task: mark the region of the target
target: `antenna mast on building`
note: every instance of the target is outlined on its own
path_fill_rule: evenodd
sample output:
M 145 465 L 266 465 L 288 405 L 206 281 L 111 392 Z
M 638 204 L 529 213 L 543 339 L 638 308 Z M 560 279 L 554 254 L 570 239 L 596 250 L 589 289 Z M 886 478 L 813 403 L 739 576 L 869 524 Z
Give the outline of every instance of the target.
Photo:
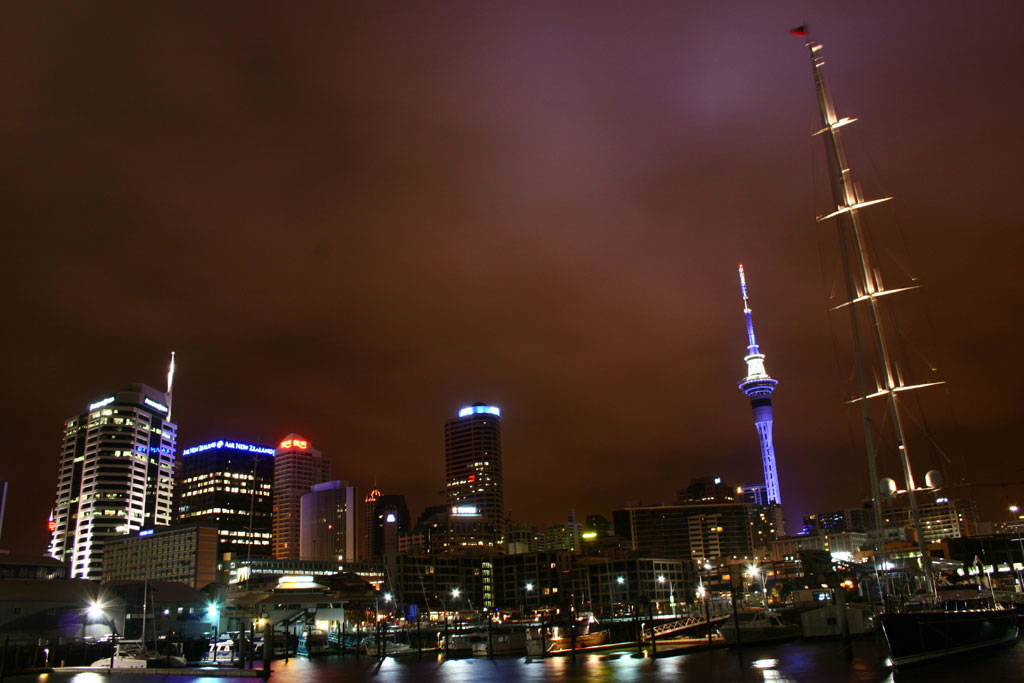
M 170 363 L 168 371 L 167 380 L 166 398 L 167 404 L 167 420 L 171 421 L 172 403 L 173 379 L 175 368 L 175 352 L 172 350 Z

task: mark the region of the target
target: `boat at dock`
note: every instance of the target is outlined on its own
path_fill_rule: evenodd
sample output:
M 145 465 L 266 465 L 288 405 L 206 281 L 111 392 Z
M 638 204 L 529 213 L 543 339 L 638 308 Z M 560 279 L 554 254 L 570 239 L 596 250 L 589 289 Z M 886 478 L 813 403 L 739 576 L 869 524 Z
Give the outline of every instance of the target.
M 728 621 L 719 626 L 719 631 L 728 645 L 758 643 L 785 640 L 800 637 L 801 629 L 799 625 L 784 622 L 779 614 L 771 610 L 759 609 L 740 610 L 733 621 Z
M 984 598 L 974 590 L 966 600 L 938 588 L 919 513 L 917 497 L 921 491 L 938 491 L 939 485 L 925 477 L 926 487 L 918 488 L 913 474 L 902 401 L 903 392 L 938 385 L 939 381 L 906 385 L 902 369 L 894 363 L 879 300 L 884 296 L 914 289 L 916 285 L 886 290 L 876 267 L 870 260 L 872 253 L 860 222 L 860 212 L 891 198 L 866 199 L 856 184 L 840 138 L 840 129 L 857 119 L 838 116 L 824 80 L 822 45 L 808 38 L 805 25 L 791 32 L 804 38 L 809 51 L 821 121 L 820 134 L 825 144 L 833 204 L 828 214 L 818 219 L 836 221 L 846 298 L 838 307 L 849 314 L 853 340 L 857 387 L 855 402 L 861 408 L 875 528 L 883 530 L 881 501 L 896 494 L 906 495 L 920 562 L 918 577 L 923 590 L 908 601 L 890 586 L 884 588 L 885 608 L 878 616 L 893 662 L 896 667 L 1014 642 L 1020 636 L 1016 612 Z M 890 451 L 894 450 L 903 476 L 903 491 L 897 491 L 895 482 L 889 478 L 885 491 L 875 468 L 880 424 L 887 421 L 893 440 Z M 886 402 L 886 420 L 874 422 L 869 405 L 875 398 Z M 880 573 L 886 571 L 884 539 L 875 542 L 879 556 L 873 560 Z M 876 354 L 872 364 L 866 362 L 862 333 Z M 877 386 L 868 388 L 868 377 L 877 376 Z M 866 312 L 866 322 L 858 321 L 862 310 Z
M 529 630 L 526 644 L 527 654 L 531 656 L 538 656 L 563 651 L 579 650 L 606 645 L 610 639 L 608 630 L 599 628 L 599 623 L 595 617 L 589 615 L 576 619 L 556 622 L 544 627 Z

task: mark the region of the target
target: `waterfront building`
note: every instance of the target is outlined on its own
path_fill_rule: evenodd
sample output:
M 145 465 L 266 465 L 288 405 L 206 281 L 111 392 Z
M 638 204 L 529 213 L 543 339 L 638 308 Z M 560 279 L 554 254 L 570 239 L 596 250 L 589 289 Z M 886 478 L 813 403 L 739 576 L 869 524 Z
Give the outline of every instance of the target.
M 738 499 L 742 502 L 752 503 L 763 506 L 768 504 L 767 497 L 767 491 L 763 483 L 756 483 L 754 484 L 747 484 L 737 488 Z
M 591 514 L 586 516 L 585 532 L 595 532 L 599 536 L 610 536 L 614 535 L 614 525 L 608 519 L 599 514 Z
M 122 390 L 100 398 L 88 405 L 85 411 L 65 421 L 61 447 L 55 500 L 50 519 L 52 528 L 48 553 L 52 557 L 68 564 L 71 577 L 98 580 L 103 576 L 104 548 L 108 541 L 127 535 L 137 534 L 141 529 L 169 525 L 172 520 L 174 457 L 177 427 L 169 419 L 169 403 L 166 393 L 137 382 Z
M 422 611 L 468 610 L 494 606 L 493 593 L 493 558 L 464 554 L 435 553 L 431 554 L 400 554 L 395 557 L 391 576 L 393 592 L 400 604 L 408 605 L 415 604 Z
M 550 551 L 580 551 L 580 536 L 583 532 L 583 524 L 571 520 L 565 524 L 559 524 L 549 525 L 545 530 L 543 548 Z
M 978 516 L 975 501 L 967 499 L 950 499 L 940 495 L 936 495 L 929 500 L 921 496 L 918 500 L 918 510 L 924 542 L 929 543 L 945 539 L 976 536 L 978 527 Z M 903 528 L 905 537 L 909 540 L 913 538 L 913 527 L 910 508 L 908 504 L 897 504 L 883 511 L 886 528 Z
M 698 561 L 702 562 L 718 558 L 735 558 L 754 557 L 754 519 L 757 506 L 735 502 L 702 502 L 696 501 L 671 505 L 644 506 L 632 507 L 615 513 L 617 534 L 630 540 L 632 550 L 645 556 Z
M 282 440 L 275 451 L 274 466 L 272 544 L 274 558 L 282 560 L 300 560 L 301 510 L 301 497 L 309 492 L 312 486 L 328 481 L 330 477 L 330 462 L 305 438 L 293 433 Z
M 765 504 L 781 506 L 782 502 L 773 439 L 773 415 L 771 397 L 779 381 L 767 375 L 765 364 L 765 356 L 761 353 L 755 337 L 743 266 L 739 265 L 739 273 L 748 340 L 747 354 L 744 358 L 747 368 L 747 376 L 737 384 L 751 402 L 756 430 L 759 438 L 764 476 L 764 486 L 767 498 Z M 772 516 L 781 524 L 783 517 L 780 512 Z
M 324 577 L 347 573 L 356 574 L 379 590 L 384 582 L 384 570 L 382 564 L 356 561 L 291 560 L 282 560 L 266 558 L 256 558 L 234 557 L 229 554 L 222 559 L 218 566 L 220 574 L 228 584 L 234 585 L 242 583 L 263 585 L 277 583 L 281 577 L 313 577 L 318 583 Z
M 227 440 L 217 440 L 184 449 L 178 461 L 177 518 L 184 523 L 196 523 L 217 527 L 220 553 L 229 552 L 257 557 L 270 557 L 273 525 L 272 489 L 274 469 L 274 448 Z
M 693 564 L 687 561 L 645 556 L 607 560 L 596 558 L 580 558 L 576 560 L 577 565 L 586 569 L 587 589 L 582 595 L 589 596 L 590 607 L 594 612 L 609 615 L 639 614 L 643 612 L 643 603 L 650 600 L 653 613 L 671 614 L 678 604 L 685 601 L 686 588 L 695 584 Z
M 301 497 L 300 560 L 339 561 L 357 559 L 357 490 L 346 481 L 335 480 L 311 486 L 310 492 Z
M 507 526 L 506 536 L 508 554 L 516 554 L 535 553 L 546 549 L 545 536 L 540 534 L 534 525 L 513 523 Z
M 459 411 L 458 417 L 445 423 L 445 496 L 453 517 L 451 524 L 451 546 L 453 550 L 474 547 L 498 551 L 504 548 L 505 525 L 501 443 L 501 413 L 498 407 L 477 403 Z
M 187 524 L 144 530 L 135 535 L 117 537 L 106 543 L 102 581 L 160 580 L 185 584 L 195 589 L 200 589 L 216 581 L 217 575 L 219 535 L 217 526 L 198 524 Z
M 863 531 L 867 529 L 865 513 L 865 508 L 848 508 L 842 510 L 805 515 L 803 519 L 803 533 L 817 533 L 822 532 L 837 533 L 845 531 Z
M 6 552 L 0 552 L 0 579 L 67 579 L 69 569 L 66 564 L 48 556 L 13 554 Z

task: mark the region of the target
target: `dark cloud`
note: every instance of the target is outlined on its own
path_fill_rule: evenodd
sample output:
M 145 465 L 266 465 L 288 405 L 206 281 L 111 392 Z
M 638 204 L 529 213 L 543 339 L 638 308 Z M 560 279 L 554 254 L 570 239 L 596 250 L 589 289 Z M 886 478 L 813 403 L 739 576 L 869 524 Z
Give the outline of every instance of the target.
M 4 545 L 40 551 L 52 493 L 61 421 L 95 398 L 134 380 L 160 385 L 168 351 L 180 354 L 176 410 L 182 446 L 220 435 L 267 443 L 298 430 L 324 449 L 340 477 L 406 494 L 416 508 L 433 502 L 442 483 L 442 422 L 476 399 L 497 402 L 504 410 L 506 497 L 516 519 L 549 524 L 568 510 L 609 512 L 629 500 L 667 501 L 692 477 L 715 471 L 735 481 L 756 481 L 761 465 L 747 402 L 737 389 L 745 343 L 735 267 L 746 264 L 760 340 L 780 387 L 775 396 L 777 448 L 788 517 L 856 503 L 867 489 L 855 412 L 841 404 L 853 391 L 843 314 L 827 314 L 838 281 L 832 227 L 812 221 L 829 206 L 807 51 L 785 29 L 807 21 L 827 48 L 829 74 L 840 109 L 862 119 L 850 134 L 850 154 L 867 193 L 897 196 L 869 219 L 888 278 L 925 284 L 900 310 L 908 369 L 939 368 L 950 384 L 923 399 L 922 470 L 938 465 L 975 481 L 1014 480 L 1017 403 L 1012 376 L 1021 329 L 1015 292 L 1021 239 L 1013 200 L 1022 140 L 1013 114 L 1023 108 L 1016 3 L 899 5 L 871 1 L 833 10 L 814 3 L 681 6 L 587 2 L 501 7 L 467 3 L 293 9 L 252 5 L 25 6 L 6 16 L 0 51 L 6 105 L 0 113 L 0 201 L 7 239 L 0 257 L 6 302 L 3 478 L 13 482 Z M 976 490 L 994 519 L 1021 490 L 1010 488 Z

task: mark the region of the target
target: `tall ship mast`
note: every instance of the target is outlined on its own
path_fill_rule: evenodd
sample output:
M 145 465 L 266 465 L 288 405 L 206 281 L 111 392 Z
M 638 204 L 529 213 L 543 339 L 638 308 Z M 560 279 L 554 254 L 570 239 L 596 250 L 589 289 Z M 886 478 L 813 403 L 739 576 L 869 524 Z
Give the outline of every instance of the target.
M 857 119 L 837 116 L 824 76 L 822 45 L 809 38 L 806 25 L 790 31 L 804 39 L 810 55 L 822 127 L 815 135 L 821 135 L 824 141 L 834 210 L 817 220 L 835 220 L 837 230 L 847 301 L 840 306 L 848 310 L 853 335 L 858 398 L 861 407 L 876 530 L 882 533 L 881 495 L 877 473 L 875 428 L 868 403 L 872 398 L 884 398 L 891 419 L 928 597 L 917 601 L 912 610 L 888 609 L 881 615 L 881 622 L 894 662 L 898 666 L 1014 641 L 1018 635 L 1015 611 L 1002 609 L 973 595 L 944 599 L 937 588 L 923 532 L 915 493 L 916 487 L 906 436 L 900 394 L 906 391 L 936 385 L 940 381 L 907 386 L 892 359 L 879 309 L 879 298 L 912 288 L 884 289 L 877 271 L 869 261 L 866 239 L 860 221 L 860 211 L 888 200 L 892 197 L 866 199 L 855 182 L 842 144 L 840 129 Z M 859 316 L 860 309 L 866 309 L 877 355 L 877 367 L 880 380 L 874 390 L 869 387 Z M 879 552 L 884 553 L 884 537 L 879 540 Z

